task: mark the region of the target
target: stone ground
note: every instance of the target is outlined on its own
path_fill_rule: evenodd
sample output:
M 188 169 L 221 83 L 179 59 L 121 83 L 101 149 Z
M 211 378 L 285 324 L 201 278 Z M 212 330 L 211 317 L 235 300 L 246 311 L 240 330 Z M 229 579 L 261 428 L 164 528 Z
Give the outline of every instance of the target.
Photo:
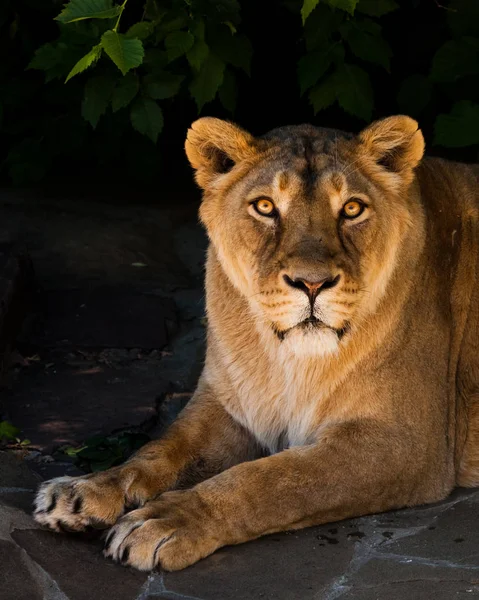
M 106 202 L 47 198 L 2 192 L 0 196 L 0 244 L 20 238 L 28 247 L 40 289 L 34 299 L 35 311 L 19 339 L 0 393 L 0 420 L 8 419 L 21 429 L 21 438 L 31 440 L 26 446 L 0 451 L 0 600 L 145 600 L 154 598 L 196 600 L 336 600 L 424 600 L 448 600 L 479 596 L 479 490 L 458 490 L 443 503 L 270 536 L 238 547 L 225 548 L 195 565 L 179 573 L 140 573 L 111 563 L 101 556 L 101 540 L 96 536 L 57 535 L 40 529 L 31 518 L 32 495 L 40 480 L 53 476 L 79 473 L 78 467 L 58 448 L 81 445 L 88 437 L 126 430 L 156 436 L 186 402 L 200 370 L 204 348 L 202 268 L 206 240 L 196 222 L 196 206 L 123 206 Z

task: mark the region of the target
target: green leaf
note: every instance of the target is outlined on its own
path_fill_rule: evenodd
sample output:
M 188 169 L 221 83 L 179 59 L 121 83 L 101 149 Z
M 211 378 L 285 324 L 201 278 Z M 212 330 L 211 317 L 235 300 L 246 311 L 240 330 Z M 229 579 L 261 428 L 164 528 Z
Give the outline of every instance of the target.
M 149 97 L 155 100 L 161 100 L 173 97 L 178 93 L 182 82 L 185 76 L 172 74 L 167 72 L 162 73 L 159 73 L 145 77 L 146 87 L 146 91 Z
M 197 75 L 194 78 L 189 87 L 191 95 L 194 99 L 200 112 L 205 104 L 213 100 L 223 82 L 225 63 L 212 53 L 210 52 Z
M 36 50 L 33 58 L 28 65 L 26 69 L 32 69 L 46 71 L 56 66 L 61 60 L 61 52 L 58 47 L 58 44 L 54 43 L 47 43 L 40 47 Z
M 333 8 L 337 8 L 350 14 L 353 15 L 357 4 L 359 0 L 327 0 L 328 4 Z
M 432 85 L 428 78 L 420 74 L 414 74 L 404 79 L 400 87 L 397 98 L 399 109 L 405 114 L 413 116 L 418 116 L 426 107 L 429 103 L 432 95 Z
M 225 70 L 224 75 L 223 82 L 219 89 L 218 94 L 220 101 L 226 110 L 227 110 L 232 114 L 234 114 L 236 108 L 237 96 L 237 88 L 236 79 L 234 75 L 230 70 Z
M 382 31 L 381 25 L 375 21 L 371 19 L 358 19 L 357 22 L 358 26 L 363 30 L 368 33 L 375 36 L 380 36 Z
M 302 96 L 310 87 L 314 86 L 331 65 L 332 59 L 332 55 L 329 49 L 325 51 L 318 50 L 303 56 L 298 63 L 298 78 L 300 86 L 300 92 Z
M 186 54 L 187 59 L 189 63 L 193 70 L 198 71 L 200 70 L 209 53 L 209 48 L 205 41 L 203 40 L 196 39 L 194 44 L 190 50 Z
M 193 70 L 199 71 L 209 52 L 209 48 L 205 40 L 205 29 L 204 20 L 196 21 L 191 29 L 195 39 L 194 43 L 190 50 L 186 53 L 186 57 Z
M 169 63 L 170 62 L 187 53 L 192 48 L 194 41 L 194 37 L 191 33 L 183 31 L 174 31 L 176 32 L 169 33 L 165 39 L 165 46 L 167 51 Z
M 307 19 L 314 9 L 315 9 L 319 2 L 319 0 L 304 0 L 303 5 L 301 9 L 301 13 L 303 24 L 304 25 Z
M 65 5 L 61 13 L 54 19 L 62 23 L 69 23 L 81 20 L 93 18 L 102 19 L 113 18 L 117 16 L 122 12 L 122 8 L 118 5 L 112 6 L 111 0 L 72 0 L 67 4 Z
M 160 22 L 163 17 L 168 11 L 160 7 L 160 2 L 157 0 L 146 0 L 144 7 L 145 17 L 156 24 Z
M 368 74 L 362 69 L 354 65 L 344 64 L 338 68 L 334 75 L 334 79 L 336 88 L 336 96 L 339 104 L 346 112 L 355 116 L 365 121 L 370 121 L 371 119 L 374 102 L 372 88 Z
M 324 109 L 332 105 L 336 99 L 336 86 L 334 76 L 331 76 L 318 84 L 310 91 L 308 96 L 313 108 L 315 114 Z
M 143 21 L 135 24 L 131 26 L 128 30 L 125 35 L 128 39 L 135 38 L 142 40 L 144 40 L 152 34 L 154 30 L 154 25 L 149 21 Z
M 147 67 L 150 72 L 154 72 L 158 70 L 162 71 L 161 70 L 168 65 L 168 58 L 166 52 L 157 48 L 148 48 L 145 52 L 143 64 Z
M 222 57 L 224 61 L 244 71 L 249 77 L 250 73 L 250 66 L 253 53 L 253 49 L 251 43 L 247 37 L 243 35 L 235 34 L 232 38 L 229 45 L 229 51 Z
M 308 19 L 304 27 L 304 40 L 306 43 L 306 49 L 310 52 L 317 49 L 322 50 L 329 45 L 333 43 L 332 37 L 336 35 L 340 25 L 344 21 L 345 15 L 341 10 L 331 10 L 330 7 L 324 4 L 319 4 Z
M 14 426 L 8 421 L 0 421 L 0 440 L 4 439 L 7 440 L 13 440 L 17 437 L 21 430 Z
M 133 433 L 131 434 L 130 435 L 130 444 L 132 451 L 136 451 L 137 450 L 150 441 L 151 441 L 151 437 L 147 434 L 143 433 Z
M 109 24 L 105 21 L 83 20 L 68 24 L 58 23 L 58 27 L 60 31 L 60 36 L 59 40 L 63 41 L 68 44 L 72 44 L 82 46 L 87 45 L 92 46 L 98 39 L 100 35 L 100 26 L 105 30 Z
M 431 70 L 431 80 L 439 82 L 454 82 L 464 76 L 479 74 L 479 39 L 472 37 L 464 37 L 459 39 L 447 41 L 436 53 L 433 59 Z
M 208 29 L 208 43 L 214 53 L 221 58 L 224 62 L 242 70 L 248 75 L 250 74 L 250 66 L 253 50 L 250 41 L 246 36 L 238 34 L 232 35 L 230 30 L 223 25 Z
M 138 93 L 139 89 L 139 81 L 137 75 L 131 72 L 119 80 L 113 92 L 111 102 L 113 112 L 116 112 L 122 108 L 128 106 Z
M 124 75 L 131 69 L 139 66 L 143 62 L 144 54 L 144 50 L 142 42 L 137 39 L 129 39 L 113 30 L 109 30 L 102 35 L 101 42 L 102 46 L 109 57 Z
M 85 447 L 92 448 L 99 448 L 97 447 L 108 445 L 109 441 L 109 436 L 101 435 L 102 434 L 98 434 L 90 437 L 86 439 L 84 443 Z
M 215 24 L 223 23 L 230 28 L 230 25 L 226 25 L 229 22 L 234 28 L 241 22 L 240 13 L 241 8 L 239 0 L 196 0 L 192 2 L 191 0 L 186 0 L 185 3 L 192 5 L 194 9 L 205 17 L 208 23 Z
M 453 0 L 447 3 L 447 18 L 449 26 L 456 37 L 467 35 L 478 36 L 479 34 L 479 4 L 477 1 L 465 0 Z
M 157 43 L 171 32 L 176 32 L 189 26 L 190 21 L 187 12 L 183 10 L 173 9 L 169 9 L 162 20 L 160 25 L 157 29 Z
M 398 3 L 393 0 L 359 0 L 359 1 L 356 7 L 357 11 L 372 17 L 380 17 L 384 15 L 394 11 L 398 9 L 399 7 Z
M 79 46 L 58 41 L 50 44 L 47 44 L 38 49 L 34 57 L 27 68 L 37 69 L 45 72 L 45 82 L 60 78 L 64 79 L 71 70 L 73 65 L 77 63 L 82 57 L 83 51 Z
M 435 128 L 434 145 L 437 145 L 452 148 L 460 148 L 479 144 L 479 105 L 468 101 L 462 101 L 455 103 L 450 114 L 439 114 L 435 123 Z
M 65 81 L 65 83 L 69 81 L 72 77 L 84 71 L 98 61 L 100 57 L 102 52 L 102 48 L 100 44 L 95 46 L 82 58 L 76 63 L 69 73 Z
M 133 104 L 131 109 L 130 116 L 131 123 L 135 130 L 151 139 L 156 144 L 157 139 L 163 128 L 163 115 L 161 109 L 155 101 L 149 98 L 138 98 Z
M 77 452 L 77 456 L 81 459 L 85 459 L 91 461 L 99 461 L 103 460 L 108 457 L 112 454 L 111 450 L 108 448 L 98 448 L 86 446 L 84 448 Z
M 117 463 L 120 462 L 122 457 L 113 456 L 109 458 L 101 461 L 92 461 L 90 466 L 93 473 L 105 471 L 113 466 Z
M 225 21 L 224 23 L 229 29 L 232 35 L 236 34 L 237 33 L 237 29 L 231 21 Z
M 341 28 L 341 33 L 346 40 L 353 54 L 359 58 L 365 61 L 382 66 L 388 71 L 390 67 L 390 59 L 392 52 L 386 41 L 379 35 L 368 33 L 372 30 L 367 26 L 371 23 L 374 31 L 377 26 L 375 23 L 365 21 L 361 23 L 355 20 L 346 22 Z M 361 26 L 365 26 L 364 30 Z
M 76 448 L 72 446 L 66 446 L 59 449 L 62 453 L 73 458 L 77 456 L 78 453 L 87 448 L 85 447 L 87 446 L 82 446 Z
M 86 84 L 84 90 L 84 96 L 82 104 L 82 116 L 95 129 L 100 118 L 106 111 L 112 95 L 115 81 L 112 77 L 104 76 L 96 76 L 89 79 Z

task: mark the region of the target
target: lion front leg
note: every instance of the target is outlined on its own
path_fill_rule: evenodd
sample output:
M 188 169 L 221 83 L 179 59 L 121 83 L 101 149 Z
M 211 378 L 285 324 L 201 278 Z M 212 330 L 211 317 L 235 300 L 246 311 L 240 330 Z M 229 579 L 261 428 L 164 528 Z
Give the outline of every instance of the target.
M 43 483 L 36 496 L 34 517 L 39 523 L 57 531 L 82 531 L 90 527 L 109 528 L 130 508 L 140 506 L 167 490 L 201 480 L 235 464 L 253 457 L 256 447 L 251 437 L 241 426 L 237 424 L 208 391 L 203 389 L 198 392 L 161 440 L 148 443 L 123 465 L 108 470 L 104 472 L 77 477 L 60 477 Z
M 168 571 L 181 569 L 212 553 L 221 546 L 241 543 L 268 533 L 304 527 L 442 499 L 452 489 L 453 483 L 450 478 L 427 478 L 427 472 L 434 472 L 435 465 L 428 469 L 431 457 L 404 432 L 391 430 L 377 423 L 351 423 L 331 427 L 315 445 L 291 448 L 275 455 L 235 466 L 189 490 L 169 493 L 120 519 L 108 536 L 106 554 L 123 563 L 146 571 L 159 564 Z

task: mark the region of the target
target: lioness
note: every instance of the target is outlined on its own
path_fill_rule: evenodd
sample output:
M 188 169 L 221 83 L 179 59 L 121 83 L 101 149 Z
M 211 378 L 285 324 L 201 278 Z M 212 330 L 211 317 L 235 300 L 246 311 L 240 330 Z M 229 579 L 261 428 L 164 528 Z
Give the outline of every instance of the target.
M 210 240 L 206 276 L 208 339 L 206 363 L 193 399 L 160 441 L 148 443 L 125 464 L 99 474 L 54 479 L 42 485 L 36 499 L 35 519 L 55 530 L 82 530 L 91 525 L 111 528 L 106 538 L 105 555 L 145 571 L 159 564 L 167 570 L 183 569 L 225 545 L 242 543 L 262 535 L 443 499 L 456 486 L 479 486 L 479 288 L 478 284 L 479 190 L 476 168 L 432 158 L 423 160 L 424 140 L 416 122 L 407 116 L 395 116 L 373 123 L 356 137 L 307 125 L 279 128 L 258 139 L 231 123 L 208 117 L 196 121 L 189 130 L 185 149 L 204 194 L 200 215 Z

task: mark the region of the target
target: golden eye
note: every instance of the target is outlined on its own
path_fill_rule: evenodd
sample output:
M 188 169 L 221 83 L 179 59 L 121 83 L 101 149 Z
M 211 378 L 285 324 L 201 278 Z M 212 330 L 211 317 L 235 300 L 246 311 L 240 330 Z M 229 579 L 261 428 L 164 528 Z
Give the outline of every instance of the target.
M 254 201 L 253 205 L 255 209 L 260 215 L 265 216 L 272 217 L 276 215 L 276 210 L 275 206 L 273 202 L 267 198 L 261 198 Z
M 358 200 L 350 200 L 343 206 L 342 213 L 345 218 L 352 219 L 357 217 L 364 211 L 365 205 Z

